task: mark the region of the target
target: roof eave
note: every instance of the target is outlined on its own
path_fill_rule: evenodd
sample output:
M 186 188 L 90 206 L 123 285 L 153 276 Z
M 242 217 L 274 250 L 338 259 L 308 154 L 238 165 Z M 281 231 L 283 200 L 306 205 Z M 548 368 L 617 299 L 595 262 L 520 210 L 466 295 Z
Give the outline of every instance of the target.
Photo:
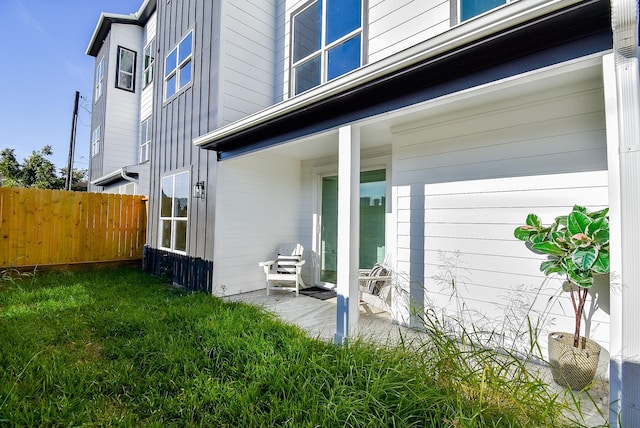
M 85 54 L 96 57 L 113 23 L 117 23 L 132 24 L 140 26 L 144 26 L 157 7 L 157 0 L 145 0 L 136 13 L 125 15 L 126 14 L 101 13 L 100 17 L 92 35 L 91 39 Z
M 109 32 L 110 28 L 113 23 L 138 24 L 138 18 L 134 15 L 127 15 L 106 13 L 102 12 L 86 51 L 86 54 L 91 56 L 96 57 L 104 40 Z
M 579 3 L 589 3 L 582 0 L 555 0 L 540 2 L 522 0 L 518 2 L 508 4 L 507 6 L 459 25 L 435 37 L 382 60 L 365 66 L 331 82 L 319 86 L 305 93 L 288 99 L 230 124 L 198 137 L 192 141 L 195 146 L 209 149 L 214 148 L 216 142 L 235 134 L 284 116 L 335 96 L 413 65 L 484 38 L 492 34 Z

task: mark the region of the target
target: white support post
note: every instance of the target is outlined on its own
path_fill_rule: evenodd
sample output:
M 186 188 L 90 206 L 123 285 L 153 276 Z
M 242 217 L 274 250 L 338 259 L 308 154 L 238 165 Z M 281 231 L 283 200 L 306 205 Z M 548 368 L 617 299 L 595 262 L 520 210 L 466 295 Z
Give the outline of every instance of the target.
M 341 345 L 347 343 L 348 339 L 356 334 L 359 316 L 359 295 L 358 280 L 359 258 L 360 174 L 360 129 L 351 125 L 339 128 L 338 193 L 337 281 L 337 324 L 334 342 Z
M 607 132 L 610 155 L 614 148 L 618 164 L 613 166 L 610 158 L 610 177 L 613 171 L 618 171 L 618 177 L 613 177 L 610 189 L 611 200 L 618 203 L 619 212 L 612 219 L 613 237 L 619 239 L 619 243 L 612 246 L 612 259 L 619 256 L 619 261 L 612 260 L 612 268 L 618 268 L 619 279 L 611 281 L 614 288 L 618 282 L 618 290 L 612 289 L 610 384 L 610 403 L 609 422 L 612 427 L 631 427 L 640 426 L 640 339 L 640 310 L 640 262 L 640 198 L 640 111 L 640 82 L 638 60 L 638 4 L 636 0 L 612 0 L 612 25 L 614 45 L 613 59 L 604 58 L 605 100 L 615 99 L 615 106 L 608 102 L 606 108 L 613 110 L 618 123 L 611 123 L 608 110 L 607 115 L 607 128 L 611 125 L 616 128 L 614 133 Z M 618 138 L 610 142 L 609 137 Z

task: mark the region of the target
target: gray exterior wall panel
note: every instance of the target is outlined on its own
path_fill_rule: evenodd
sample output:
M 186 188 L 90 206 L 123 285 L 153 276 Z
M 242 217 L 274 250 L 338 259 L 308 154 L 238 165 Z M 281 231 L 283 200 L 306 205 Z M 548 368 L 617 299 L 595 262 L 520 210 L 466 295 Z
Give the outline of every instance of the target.
M 89 183 L 93 180 L 100 177 L 104 174 L 103 170 L 102 153 L 104 152 L 103 148 L 104 134 L 106 119 L 107 78 L 107 71 L 109 68 L 110 35 L 105 40 L 96 58 L 94 66 L 94 80 L 91 111 L 91 123 L 89 147 Z M 97 81 L 96 69 L 101 59 L 104 59 L 102 95 L 98 100 L 94 100 L 95 94 L 95 88 Z M 93 132 L 100 125 L 101 133 L 100 153 L 95 156 L 91 156 L 91 152 Z M 102 187 L 89 184 L 88 191 L 97 191 Z
M 198 0 L 186 1 L 174 0 L 169 3 L 158 2 L 158 28 L 157 41 L 158 47 L 155 90 L 154 119 L 154 140 L 152 157 L 151 194 L 149 209 L 148 242 L 151 247 L 159 248 L 159 218 L 161 187 L 161 181 L 164 176 L 189 170 L 191 186 L 198 181 L 204 181 L 207 187 L 205 200 L 189 198 L 189 206 L 187 255 L 213 260 L 213 219 L 215 207 L 216 154 L 193 146 L 192 141 L 195 137 L 216 128 L 218 123 L 218 115 L 220 20 L 221 5 L 219 0 Z M 189 31 L 193 32 L 192 82 L 167 102 L 164 101 L 164 58 Z

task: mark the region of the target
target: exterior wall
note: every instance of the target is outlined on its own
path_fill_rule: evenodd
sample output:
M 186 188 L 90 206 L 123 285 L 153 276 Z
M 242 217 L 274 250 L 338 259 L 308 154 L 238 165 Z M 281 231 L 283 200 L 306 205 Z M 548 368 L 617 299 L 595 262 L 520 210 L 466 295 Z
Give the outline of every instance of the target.
M 144 29 L 142 47 L 138 61 L 140 72 L 140 87 L 144 84 L 144 78 L 143 74 L 144 66 L 144 48 L 150 41 L 156 37 L 157 21 L 157 13 L 154 12 L 150 17 Z M 141 121 L 152 115 L 154 101 L 153 103 L 154 86 L 157 79 L 163 78 L 157 72 L 154 75 L 154 81 L 141 90 L 140 115 Z M 160 58 L 156 57 L 154 67 L 154 71 L 158 70 Z
M 214 255 L 215 274 L 213 292 L 218 295 L 245 292 L 265 288 L 265 279 L 263 270 L 256 264 L 260 261 L 273 260 L 276 255 L 279 245 L 291 242 L 300 242 L 305 246 L 305 262 L 310 264 L 310 243 L 301 241 L 302 237 L 309 240 L 309 234 L 302 233 L 300 203 L 301 197 L 300 176 L 301 170 L 299 161 L 262 153 L 243 158 L 219 163 L 217 183 L 216 241 Z
M 363 17 L 365 25 L 365 64 L 373 63 L 446 31 L 451 27 L 451 22 L 457 18 L 451 16 L 452 10 L 450 2 L 455 0 L 438 0 L 434 2 L 421 2 L 412 0 L 387 1 L 383 0 L 363 0 L 365 4 L 365 12 Z M 284 20 L 278 28 L 277 47 L 278 60 L 276 64 L 276 81 L 282 90 L 278 95 L 285 99 L 289 98 L 289 91 L 290 79 L 289 75 L 291 44 L 291 14 L 309 2 L 306 0 L 280 0 L 279 9 L 284 9 Z
M 137 163 L 137 153 L 140 116 L 139 99 L 142 85 L 141 76 L 140 57 L 142 53 L 142 29 L 134 25 L 112 24 L 110 34 L 110 43 L 109 56 L 112 60 L 106 70 L 106 85 L 105 89 L 109 94 L 106 103 L 106 116 L 104 134 L 104 142 L 102 156 L 102 174 L 107 174 L 123 166 Z M 136 78 L 134 87 L 135 92 L 128 91 L 116 88 L 117 60 L 118 45 L 136 52 Z
M 221 67 L 221 93 L 219 109 L 222 113 L 219 125 L 226 125 L 274 104 L 275 60 L 275 50 L 276 0 L 259 1 L 235 0 L 223 1 L 222 17 Z
M 193 1 L 176 0 L 169 2 L 157 2 L 157 36 L 156 77 L 154 87 L 153 130 L 151 153 L 150 192 L 148 234 L 148 244 L 154 248 L 159 248 L 159 239 L 160 186 L 162 177 L 189 170 L 191 185 L 202 180 L 205 184 L 206 199 L 202 200 L 190 198 L 188 213 L 188 224 L 187 255 L 212 260 L 213 255 L 216 169 L 216 153 L 193 146 L 192 139 L 216 128 L 219 122 L 218 100 L 219 88 L 219 66 L 221 1 L 201 0 Z M 164 69 L 165 57 L 189 31 L 193 31 L 193 57 L 192 82 L 169 100 L 164 101 Z
M 575 203 L 599 210 L 608 206 L 605 126 L 601 80 L 584 82 L 471 109 L 457 111 L 422 123 L 408 125 L 394 130 L 394 174 L 397 247 L 397 271 L 425 287 L 425 306 L 444 308 L 466 321 L 485 322 L 493 329 L 514 328 L 508 324 L 516 315 L 508 312 L 519 299 L 535 302 L 535 310 L 543 313 L 546 302 L 560 288 L 561 280 L 546 281 L 538 269 L 542 258 L 532 253 L 513 237 L 513 230 L 524 222 L 528 213 L 535 212 L 548 224 L 557 216 L 566 214 Z M 593 313 L 586 325 L 591 337 L 608 349 L 608 288 L 587 304 Z M 553 330 L 573 331 L 573 314 L 569 298 L 564 294 L 548 311 L 548 320 L 553 322 Z M 456 296 L 464 299 L 464 310 L 460 310 Z
M 449 29 L 450 25 L 450 0 L 441 0 L 434 2 L 422 2 L 411 0 L 403 0 L 390 2 L 382 0 L 369 0 L 369 28 L 368 63 L 375 62 L 432 37 Z
M 89 148 L 89 158 L 88 179 L 89 183 L 94 179 L 101 177 L 103 174 L 103 169 L 102 154 L 104 146 L 104 134 L 106 115 L 107 83 L 107 79 L 105 75 L 103 79 L 102 96 L 96 100 L 95 86 L 97 82 L 97 77 L 96 70 L 100 61 L 104 60 L 104 73 L 108 70 L 110 62 L 109 54 L 110 50 L 110 38 L 107 36 L 96 58 L 94 66 L 93 95 Z M 101 136 L 100 151 L 96 156 L 92 156 L 91 150 L 92 145 L 93 131 L 99 126 L 101 130 Z M 88 191 L 96 191 L 100 187 L 89 184 Z

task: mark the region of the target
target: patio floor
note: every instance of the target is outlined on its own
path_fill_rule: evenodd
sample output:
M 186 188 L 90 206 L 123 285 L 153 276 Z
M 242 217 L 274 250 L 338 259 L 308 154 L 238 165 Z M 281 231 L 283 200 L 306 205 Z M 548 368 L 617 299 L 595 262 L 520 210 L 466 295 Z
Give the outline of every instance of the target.
M 324 301 L 303 295 L 296 297 L 294 293 L 286 291 L 272 291 L 268 297 L 265 290 L 258 291 L 228 296 L 224 299 L 231 301 L 239 301 L 263 307 L 279 316 L 282 320 L 300 327 L 308 332 L 310 336 L 332 342 L 336 329 L 336 298 L 329 299 Z M 373 306 L 362 304 L 360 308 L 359 331 L 358 336 L 364 339 L 386 344 L 398 343 L 400 339 L 407 340 L 418 338 L 424 334 L 417 331 L 393 323 L 389 313 Z M 600 376 L 594 383 L 589 392 L 593 400 L 585 393 L 574 393 L 580 402 L 580 407 L 584 416 L 584 422 L 586 427 L 598 427 L 606 425 L 608 408 L 608 381 Z M 550 371 L 547 367 L 532 363 L 532 369 L 540 371 L 549 384 L 559 393 L 565 390 L 553 382 Z M 604 414 L 601 416 L 593 402 L 594 401 Z

